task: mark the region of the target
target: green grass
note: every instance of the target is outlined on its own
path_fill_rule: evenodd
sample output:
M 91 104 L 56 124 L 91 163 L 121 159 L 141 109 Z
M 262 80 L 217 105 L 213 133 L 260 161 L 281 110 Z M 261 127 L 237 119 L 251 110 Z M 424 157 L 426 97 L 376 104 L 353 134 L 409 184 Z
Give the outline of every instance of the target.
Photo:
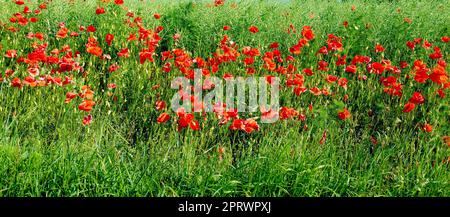
M 296 120 L 285 120 L 270 124 L 260 124 L 262 130 L 251 134 L 229 131 L 227 126 L 220 126 L 210 113 L 207 121 L 200 121 L 201 131 L 184 130 L 178 133 L 176 123 L 157 124 L 156 119 L 161 112 L 156 110 L 154 105 L 159 96 L 169 103 L 175 91 L 170 89 L 170 80 L 182 74 L 175 70 L 168 74 L 161 71 L 161 62 L 139 64 L 138 53 L 142 45 L 125 42 L 131 30 L 123 24 L 126 12 L 113 4 L 103 5 L 108 13 L 99 16 L 95 15 L 96 1 L 79 2 L 53 1 L 39 16 L 39 22 L 25 26 L 16 33 L 8 32 L 5 26 L 0 26 L 0 74 L 13 67 L 16 76 L 24 78 L 27 74 L 25 65 L 16 63 L 2 55 L 7 50 L 16 48 L 20 57 L 31 51 L 31 40 L 25 38 L 26 33 L 40 31 L 46 34 L 45 39 L 49 44 L 48 51 L 69 44 L 73 51 L 81 50 L 82 56 L 79 61 L 88 73 L 86 77 L 73 73 L 75 85 L 61 86 L 11 88 L 7 78 L 0 86 L 0 196 L 450 196 L 450 165 L 441 162 L 450 155 L 450 148 L 442 141 L 442 137 L 450 134 L 449 96 L 442 100 L 434 93 L 439 87 L 433 83 L 419 84 L 412 79 L 401 78 L 404 88 L 402 98 L 391 97 L 383 92 L 378 75 L 369 74 L 366 82 L 358 80 L 331 63 L 329 73 L 349 78 L 347 94 L 351 97 L 345 105 L 352 113 L 352 118 L 344 122 L 336 118 L 337 108 L 341 105 L 342 95 L 316 97 L 306 93 L 297 98 L 290 90 L 281 93 L 281 105 L 295 108 L 308 114 L 307 123 Z M 125 5 L 143 19 L 144 27 L 153 28 L 159 25 L 165 27 L 157 53 L 175 48 L 185 48 L 193 56 L 210 57 L 222 39 L 224 24 L 233 28 L 225 33 L 242 48 L 246 46 L 259 47 L 262 55 L 273 41 L 279 42 L 281 51 L 287 55 L 288 48 L 297 42 L 299 37 L 285 33 L 291 22 L 299 32 L 304 25 L 311 25 L 316 37 L 297 59 L 296 68 L 317 67 L 317 49 L 325 45 L 327 34 L 332 33 L 343 38 L 344 54 L 351 58 L 355 55 L 370 55 L 374 61 L 380 61 L 382 55 L 396 65 L 401 61 L 407 61 L 411 65 L 416 58 L 426 61 L 429 68 L 437 64 L 426 57 L 430 52 L 418 45 L 414 53 L 405 46 L 406 41 L 421 37 L 441 47 L 445 62 L 449 60 L 449 45 L 440 41 L 441 36 L 450 35 L 450 1 L 342 1 L 298 1 L 287 4 L 270 1 L 243 1 L 234 8 L 230 1 L 221 7 L 206 7 L 203 2 L 191 3 L 187 1 L 125 1 Z M 65 22 L 69 29 L 76 31 L 80 25 L 94 24 L 98 30 L 91 34 L 98 38 L 105 53 L 111 54 L 112 60 L 107 63 L 85 52 L 88 35 L 83 33 L 79 38 L 54 39 L 60 22 Z M 81 121 L 85 114 L 78 110 L 79 99 L 64 104 L 65 95 L 68 91 L 79 90 L 84 83 L 90 85 L 95 92 L 96 105 L 91 113 L 94 119 L 90 126 L 82 126 Z M 427 102 L 410 113 L 401 113 L 412 92 L 422 90 Z M 0 16 L 0 22 L 7 23 L 11 14 L 24 9 L 8 1 L 0 0 L 3 12 Z M 218 76 L 228 72 L 238 75 L 245 75 L 243 64 L 231 63 L 221 66 Z M 119 99 L 115 101 L 100 88 L 103 82 L 117 83 L 117 88 L 110 92 Z M 305 85 L 325 85 L 321 73 L 306 78 Z M 116 53 L 125 46 L 130 49 L 131 58 L 118 60 Z M 104 35 L 109 32 L 115 34 L 112 47 L 105 46 Z M 422 132 L 420 125 L 426 121 L 434 126 L 432 133 Z M 113 61 L 121 65 L 119 70 L 110 74 L 106 70 Z M 387 48 L 383 54 L 376 54 L 373 49 L 377 42 Z M 260 32 L 254 35 L 247 30 L 250 25 L 258 25 Z M 218 147 L 225 147 L 224 160 L 219 160 Z M 322 145 L 318 144 L 325 129 L 328 140 Z M 178 32 L 182 37 L 177 44 L 171 37 Z M 372 135 L 380 142 L 375 147 L 370 141 Z M 161 14 L 161 20 L 155 20 L 152 15 L 156 12 Z M 310 103 L 314 105 L 314 114 L 307 109 Z M 350 24 L 347 29 L 341 25 L 345 19 Z M 48 74 L 50 70 L 43 65 L 42 74 Z M 406 16 L 413 21 L 410 25 L 403 21 Z M 260 70 L 256 75 L 267 75 L 268 71 Z M 402 71 L 402 76 L 411 73 L 409 68 Z M 158 90 L 151 90 L 155 84 L 162 85 Z M 351 5 L 356 5 L 356 11 L 352 12 Z M 366 115 L 373 110 L 374 116 Z M 309 130 L 302 129 L 306 123 Z

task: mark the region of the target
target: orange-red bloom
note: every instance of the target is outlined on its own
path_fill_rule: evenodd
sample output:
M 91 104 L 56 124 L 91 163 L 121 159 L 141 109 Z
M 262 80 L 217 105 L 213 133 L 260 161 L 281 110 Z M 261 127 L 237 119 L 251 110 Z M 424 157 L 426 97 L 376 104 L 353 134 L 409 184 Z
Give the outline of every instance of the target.
M 315 36 L 310 26 L 303 26 L 301 33 L 304 38 L 309 41 L 315 38 L 313 37 Z
M 386 50 L 385 49 L 382 45 L 378 44 L 375 46 L 375 50 L 378 54 L 378 52 L 382 52 Z
M 68 103 L 78 95 L 76 93 L 68 92 L 66 95 L 65 103 Z
M 347 119 L 351 117 L 351 115 L 347 108 L 344 108 L 343 110 L 338 113 L 338 115 L 339 119 L 343 120 Z
M 429 75 L 429 77 L 434 83 L 438 84 L 442 84 L 447 82 L 449 78 L 445 70 L 445 68 L 439 65 L 438 65 L 433 69 L 432 74 Z
M 82 124 L 86 126 L 86 125 L 90 125 L 92 121 L 92 115 L 88 114 L 90 115 L 85 116 L 82 121 Z
M 15 50 L 7 50 L 5 56 L 5 57 L 9 58 L 13 58 L 17 57 L 17 51 Z
M 97 46 L 89 46 L 91 47 L 87 47 L 86 50 L 89 53 L 95 56 L 101 56 L 103 52 L 101 48 Z
M 20 79 L 20 78 L 15 77 L 15 78 L 12 79 L 11 84 L 12 87 L 16 87 L 20 89 L 21 87 L 22 89 L 22 83 Z
M 144 64 L 146 60 L 150 60 L 148 61 L 152 62 L 154 61 L 153 56 L 153 52 L 149 49 L 144 49 L 139 52 L 139 54 L 140 64 Z
M 155 106 L 157 110 L 162 110 L 166 108 L 166 102 L 162 100 L 158 100 L 157 102 L 156 100 Z
M 412 96 L 409 100 L 410 103 L 419 104 L 420 104 L 424 103 L 425 99 L 423 95 L 419 92 L 414 92 Z
M 415 104 L 410 102 L 406 103 L 408 104 L 405 104 L 403 111 L 404 113 L 408 113 L 410 112 L 415 108 Z
M 252 27 L 249 27 L 249 31 L 253 33 L 255 33 L 259 32 L 259 31 L 258 27 L 254 26 L 250 26 Z
M 129 49 L 127 48 L 122 49 L 121 51 L 119 51 L 117 55 L 120 57 L 128 58 L 130 56 L 129 51 Z
M 97 15 L 104 14 L 105 13 L 105 9 L 102 7 L 97 7 L 96 12 Z
M 157 121 L 159 123 L 164 123 L 170 120 L 170 115 L 164 112 L 165 113 L 162 113 L 158 116 Z
M 250 118 L 245 120 L 241 119 L 237 119 L 233 120 L 232 124 L 231 124 L 229 129 L 232 130 L 241 130 L 247 133 L 249 133 L 260 130 L 259 129 L 259 126 L 257 122 L 253 119 Z
M 81 104 L 79 104 L 78 108 L 83 111 L 90 112 L 92 109 L 94 105 L 95 107 L 95 102 L 92 100 L 85 99 Z
M 105 38 L 106 44 L 107 42 L 108 46 L 111 46 L 111 44 L 114 38 L 114 35 L 109 33 L 107 34 L 106 34 Z
M 432 132 L 433 128 L 433 126 L 427 123 L 426 122 L 423 126 L 422 130 L 423 128 L 423 131 L 430 133 L 428 132 Z

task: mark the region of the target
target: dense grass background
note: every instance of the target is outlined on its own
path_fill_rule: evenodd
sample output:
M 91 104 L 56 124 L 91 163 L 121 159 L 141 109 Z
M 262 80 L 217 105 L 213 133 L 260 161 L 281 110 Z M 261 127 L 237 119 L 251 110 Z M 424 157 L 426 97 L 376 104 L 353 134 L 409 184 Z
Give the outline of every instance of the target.
M 344 123 L 336 119 L 333 108 L 335 99 L 331 97 L 296 96 L 290 93 L 283 93 L 281 104 L 305 110 L 312 101 L 316 118 L 307 120 L 309 130 L 303 130 L 303 123 L 296 121 L 284 121 L 271 125 L 263 125 L 260 132 L 248 135 L 217 126 L 216 121 L 201 122 L 202 130 L 177 132 L 175 124 L 162 125 L 155 123 L 159 112 L 153 107 L 159 93 L 167 102 L 175 92 L 169 88 L 171 78 L 180 75 L 174 72 L 169 75 L 162 72 L 157 62 L 139 65 L 136 48 L 129 45 L 132 59 L 118 60 L 121 69 L 107 78 L 119 86 L 113 94 L 120 99 L 116 102 L 95 87 L 104 78 L 107 65 L 87 55 L 81 58 L 89 77 L 76 79 L 79 84 L 86 83 L 94 87 L 98 103 L 93 112 L 94 121 L 88 128 L 80 124 L 83 114 L 77 111 L 76 103 L 64 104 L 65 93 L 75 87 L 13 88 L 7 83 L 0 84 L 0 195 L 5 196 L 450 196 L 450 180 L 449 165 L 440 162 L 450 155 L 450 150 L 442 141 L 441 137 L 450 133 L 449 121 L 450 113 L 448 97 L 442 101 L 432 93 L 438 88 L 413 85 L 414 81 L 405 81 L 404 99 L 392 98 L 383 93 L 376 76 L 369 78 L 367 82 L 351 81 L 347 92 L 351 97 L 347 105 L 352 112 L 352 119 Z M 205 3 L 184 1 L 126 1 L 125 5 L 142 17 L 146 27 L 164 26 L 160 51 L 178 47 L 184 48 L 196 56 L 209 57 L 223 36 L 223 25 L 229 25 L 233 28 L 226 33 L 240 46 L 246 45 L 264 48 L 276 40 L 284 52 L 298 40 L 285 32 L 291 22 L 299 31 L 303 25 L 311 25 L 317 37 L 303 52 L 297 65 L 299 69 L 316 65 L 316 52 L 325 42 L 328 32 L 344 37 L 344 53 L 351 57 L 355 55 L 369 55 L 379 61 L 380 57 L 372 49 L 378 42 L 386 48 L 385 57 L 397 65 L 401 59 L 411 63 L 416 59 L 426 57 L 427 51 L 419 49 L 413 54 L 405 45 L 405 41 L 420 37 L 438 44 L 441 37 L 450 34 L 450 0 L 438 1 L 330 1 L 292 1 L 288 4 L 271 1 L 242 1 L 234 8 L 229 1 L 224 7 L 206 7 Z M 57 31 L 59 22 L 64 22 L 71 29 L 94 24 L 98 30 L 95 34 L 101 40 L 107 32 L 115 33 L 114 45 L 104 51 L 115 55 L 124 45 L 130 30 L 122 24 L 126 13 L 113 5 L 104 6 L 108 13 L 104 16 L 95 16 L 96 1 L 53 1 L 44 12 L 39 23 L 27 26 L 16 35 L 0 27 L 1 54 L 8 49 L 17 49 L 19 54 L 30 50 L 30 42 L 18 36 L 31 31 L 48 32 L 47 40 L 51 49 L 68 43 L 73 50 L 83 50 L 88 36 L 57 41 L 52 35 Z M 417 88 L 424 88 L 428 103 L 407 114 L 401 112 L 404 103 Z M 2 10 L 0 21 L 6 22 L 10 15 L 22 9 L 9 1 L 1 0 Z M 27 71 L 2 56 L 0 60 L 0 73 L 14 66 L 19 73 Z M 246 74 L 242 67 L 231 65 L 219 70 L 219 75 L 228 71 L 238 75 Z M 431 133 L 421 132 L 419 124 L 425 121 L 432 123 L 436 129 Z M 325 145 L 318 145 L 325 128 L 329 134 Z M 233 161 L 233 154 L 239 146 L 246 146 L 239 157 Z M 252 35 L 248 30 L 249 25 L 257 25 L 261 31 Z M 224 160 L 219 160 L 217 147 L 225 147 Z M 446 61 L 448 61 L 448 45 L 440 43 Z M 183 36 L 177 44 L 170 37 L 176 32 Z M 332 66 L 330 72 L 344 76 L 344 71 Z M 373 147 L 370 136 L 375 136 L 380 143 Z M 154 20 L 152 16 L 156 11 L 162 15 L 161 20 Z M 349 29 L 341 27 L 344 20 L 349 21 Z M 413 21 L 409 26 L 403 21 L 406 16 Z M 159 91 L 150 89 L 155 84 L 161 84 Z M 370 109 L 377 115 L 370 117 L 366 114 Z M 356 11 L 351 11 L 351 5 L 356 5 Z M 318 79 L 306 82 L 318 83 Z

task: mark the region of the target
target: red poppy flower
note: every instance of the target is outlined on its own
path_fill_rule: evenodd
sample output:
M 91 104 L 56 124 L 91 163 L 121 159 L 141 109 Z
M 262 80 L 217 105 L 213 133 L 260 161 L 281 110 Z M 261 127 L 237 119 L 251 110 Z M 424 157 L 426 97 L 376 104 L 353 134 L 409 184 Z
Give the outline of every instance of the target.
M 343 25 L 346 29 L 348 26 L 348 21 L 344 21 L 343 24 Z
M 345 71 L 350 73 L 355 74 L 357 70 L 357 66 L 355 65 L 348 65 L 345 69 Z
M 228 80 L 233 78 L 234 76 L 233 75 L 229 73 L 225 73 L 223 76 L 223 79 Z
M 314 73 L 311 68 L 306 68 L 302 70 L 303 72 L 304 73 L 308 76 L 312 76 Z
M 328 62 L 324 61 L 325 60 L 320 60 L 318 63 L 318 70 L 323 71 L 327 71 L 330 69 L 326 66 L 328 66 Z
M 251 26 L 250 28 L 249 26 L 249 31 L 253 33 L 255 33 L 259 32 L 259 29 L 255 26 Z
M 274 42 L 270 44 L 269 46 L 270 47 L 268 48 L 275 49 L 279 48 L 279 43 L 278 42 Z
M 339 119 L 344 120 L 350 118 L 351 116 L 350 112 L 346 109 L 348 108 L 344 108 L 342 111 L 338 112 L 338 115 Z
M 251 57 L 249 57 L 243 60 L 243 61 L 245 65 L 249 65 L 253 64 L 255 60 Z
M 112 89 L 114 89 L 118 86 L 114 83 L 109 83 L 107 86 L 107 88 L 111 90 Z
M 340 56 L 338 54 L 338 60 L 336 61 L 336 65 L 339 66 L 344 65 L 346 64 L 346 60 L 347 56 L 346 55 Z
M 154 61 L 153 56 L 153 51 L 152 53 L 150 49 L 144 49 L 139 52 L 139 54 L 140 64 L 144 64 L 147 59 L 149 61 L 152 62 Z
M 229 128 L 231 130 L 239 130 L 243 128 L 244 124 L 244 120 L 242 119 L 237 119 L 233 120 L 233 121 Z
M 438 93 L 439 97 L 443 99 L 444 97 L 445 99 L 445 95 L 446 95 L 444 91 L 444 89 L 441 89 L 437 90 L 437 95 Z
M 314 95 L 317 96 L 322 94 L 322 92 L 319 88 L 315 87 L 312 88 L 311 87 L 309 91 Z
M 84 85 L 82 88 L 82 92 L 79 96 L 82 98 L 86 99 L 91 100 L 93 99 L 94 93 L 88 86 Z
M 450 41 L 450 37 L 446 36 L 443 36 L 441 39 L 442 42 L 446 43 Z
M 89 53 L 96 56 L 101 56 L 103 51 L 102 50 L 100 47 L 96 46 L 89 46 L 91 47 L 87 47 L 86 50 Z
M 433 70 L 429 77 L 434 83 L 438 84 L 442 84 L 447 82 L 449 78 L 449 77 L 446 72 L 444 67 L 437 65 Z
M 226 0 L 214 0 L 214 6 L 217 6 L 215 7 L 220 6 L 224 5 L 225 1 Z
M 107 34 L 106 34 L 105 38 L 106 44 L 107 42 L 108 46 L 111 46 L 111 44 L 114 38 L 114 35 L 109 33 Z
M 164 112 L 165 113 L 162 113 L 158 116 L 157 121 L 159 123 L 164 123 L 170 120 L 170 115 Z
M 255 120 L 250 118 L 246 120 L 241 119 L 237 119 L 233 120 L 233 121 L 229 128 L 231 130 L 241 130 L 247 132 L 245 133 L 249 133 L 260 130 L 259 129 L 259 126 Z
M 85 126 L 90 125 L 92 121 L 92 115 L 88 114 L 90 115 L 85 116 L 82 121 L 82 124 Z
M 96 12 L 97 15 L 104 14 L 105 13 L 105 9 L 102 7 L 97 7 Z
M 422 47 L 424 47 L 426 49 L 431 49 L 429 48 L 433 45 L 431 43 L 426 40 L 425 40 L 422 45 Z
M 429 58 L 434 59 L 439 59 L 443 57 L 443 53 L 442 55 L 441 51 L 439 47 L 434 47 L 434 53 L 431 54 L 430 53 Z
M 78 108 L 83 111 L 90 112 L 92 109 L 94 105 L 95 107 L 95 102 L 92 100 L 86 99 L 80 104 L 79 104 Z
M 411 50 L 414 50 L 416 43 L 415 43 L 411 41 L 407 41 L 406 44 Z
M 41 40 L 42 41 L 44 37 L 44 34 L 40 32 L 38 32 L 34 34 L 33 37 L 39 39 L 37 40 Z
M 340 78 L 338 81 L 338 85 L 342 87 L 347 88 L 347 84 L 348 82 L 347 78 Z
M 328 49 L 334 51 L 342 51 L 343 49 L 342 38 L 339 37 L 332 34 L 328 34 L 328 38 L 327 43 Z
M 326 55 L 328 54 L 328 48 L 326 46 L 322 46 L 324 47 L 319 48 L 318 53 Z
M 192 114 L 186 114 L 180 117 L 179 116 L 178 125 L 178 130 L 180 130 L 188 126 L 193 130 L 199 130 L 199 124 L 197 120 L 194 120 L 194 115 Z
M 283 107 L 282 106 L 279 113 L 280 117 L 281 120 L 293 118 L 299 115 L 299 112 L 293 108 Z
M 408 67 L 410 65 L 405 61 L 401 61 L 400 64 L 400 68 L 404 69 Z
M 410 103 L 419 104 L 420 104 L 424 103 L 425 99 L 421 93 L 419 92 L 414 92 L 412 96 L 409 100 Z
M 375 50 L 378 54 L 378 52 L 382 52 L 386 50 L 385 49 L 382 45 L 378 44 L 375 46 Z
M 37 86 L 37 83 L 35 78 L 30 76 L 28 76 L 23 80 L 23 84 L 26 85 L 33 87 Z
M 428 69 L 420 69 L 416 71 L 414 78 L 414 80 L 418 82 L 419 83 L 424 83 L 428 80 L 429 76 L 427 73 Z
M 114 3 L 118 5 L 121 5 L 125 2 L 122 0 L 115 0 Z
M 289 48 L 289 52 L 295 55 L 297 55 L 301 53 L 301 50 L 304 45 L 303 43 L 297 43 L 297 44 L 292 46 L 292 47 Z
M 24 26 L 28 24 L 28 19 L 24 17 L 22 17 L 18 19 L 18 24 L 22 26 Z
M 77 94 L 72 92 L 68 92 L 66 95 L 65 103 L 71 103 L 69 102 L 77 96 Z
M 408 104 L 405 104 L 403 111 L 404 113 L 408 113 L 410 112 L 415 108 L 415 104 L 410 102 L 406 103 Z
M 368 68 L 371 73 L 374 73 L 379 75 L 383 73 L 384 72 L 386 68 L 385 67 L 382 63 L 376 62 L 375 62 L 371 64 L 368 64 Z
M 127 37 L 127 41 L 132 41 L 137 40 L 137 38 L 135 34 L 130 34 L 128 38 Z
M 11 84 L 12 87 L 16 87 L 20 89 L 21 87 L 22 89 L 22 83 L 20 79 L 20 78 L 15 77 L 15 78 L 12 79 Z
M 310 26 L 303 26 L 301 33 L 304 38 L 309 41 L 313 39 L 314 39 L 314 34 Z
M 164 72 L 169 73 L 172 69 L 172 64 L 170 62 L 166 62 L 163 67 L 164 68 L 162 68 Z
M 88 31 L 86 32 L 95 32 L 97 30 L 93 25 L 89 25 L 86 30 Z
M 424 131 L 429 133 L 432 132 L 433 128 L 433 126 L 427 123 L 425 123 L 422 128 L 423 130 Z
M 17 57 L 17 51 L 15 50 L 7 50 L 5 56 L 5 57 L 9 58 L 13 58 Z
M 337 81 L 338 79 L 338 77 L 333 75 L 327 75 L 325 80 L 329 83 L 333 83 Z
M 155 19 L 160 19 L 161 15 L 160 17 L 160 14 L 156 13 L 153 15 Z
M 117 63 L 113 63 L 108 69 L 109 72 L 111 73 L 117 71 L 120 67 Z
M 259 126 L 257 122 L 253 119 L 250 118 L 244 121 L 244 130 L 246 133 L 250 133 L 254 131 L 258 131 L 259 130 Z
M 437 64 L 445 68 L 447 65 L 447 64 L 444 59 L 441 59 L 437 61 Z
M 194 115 L 185 112 L 184 108 L 179 108 L 177 112 L 178 120 L 178 131 L 180 131 L 184 128 L 188 127 L 188 126 L 193 130 L 199 130 L 199 124 L 197 120 L 195 120 Z
M 130 56 L 129 51 L 129 49 L 127 48 L 122 49 L 121 51 L 119 51 L 117 55 L 120 57 L 128 58 Z
M 293 89 L 295 90 L 293 90 L 295 95 L 300 96 L 300 95 L 308 90 L 307 88 L 299 85 L 298 86 Z
M 162 110 L 166 108 L 166 102 L 162 100 L 158 100 L 157 102 L 156 100 L 155 106 L 157 110 Z

